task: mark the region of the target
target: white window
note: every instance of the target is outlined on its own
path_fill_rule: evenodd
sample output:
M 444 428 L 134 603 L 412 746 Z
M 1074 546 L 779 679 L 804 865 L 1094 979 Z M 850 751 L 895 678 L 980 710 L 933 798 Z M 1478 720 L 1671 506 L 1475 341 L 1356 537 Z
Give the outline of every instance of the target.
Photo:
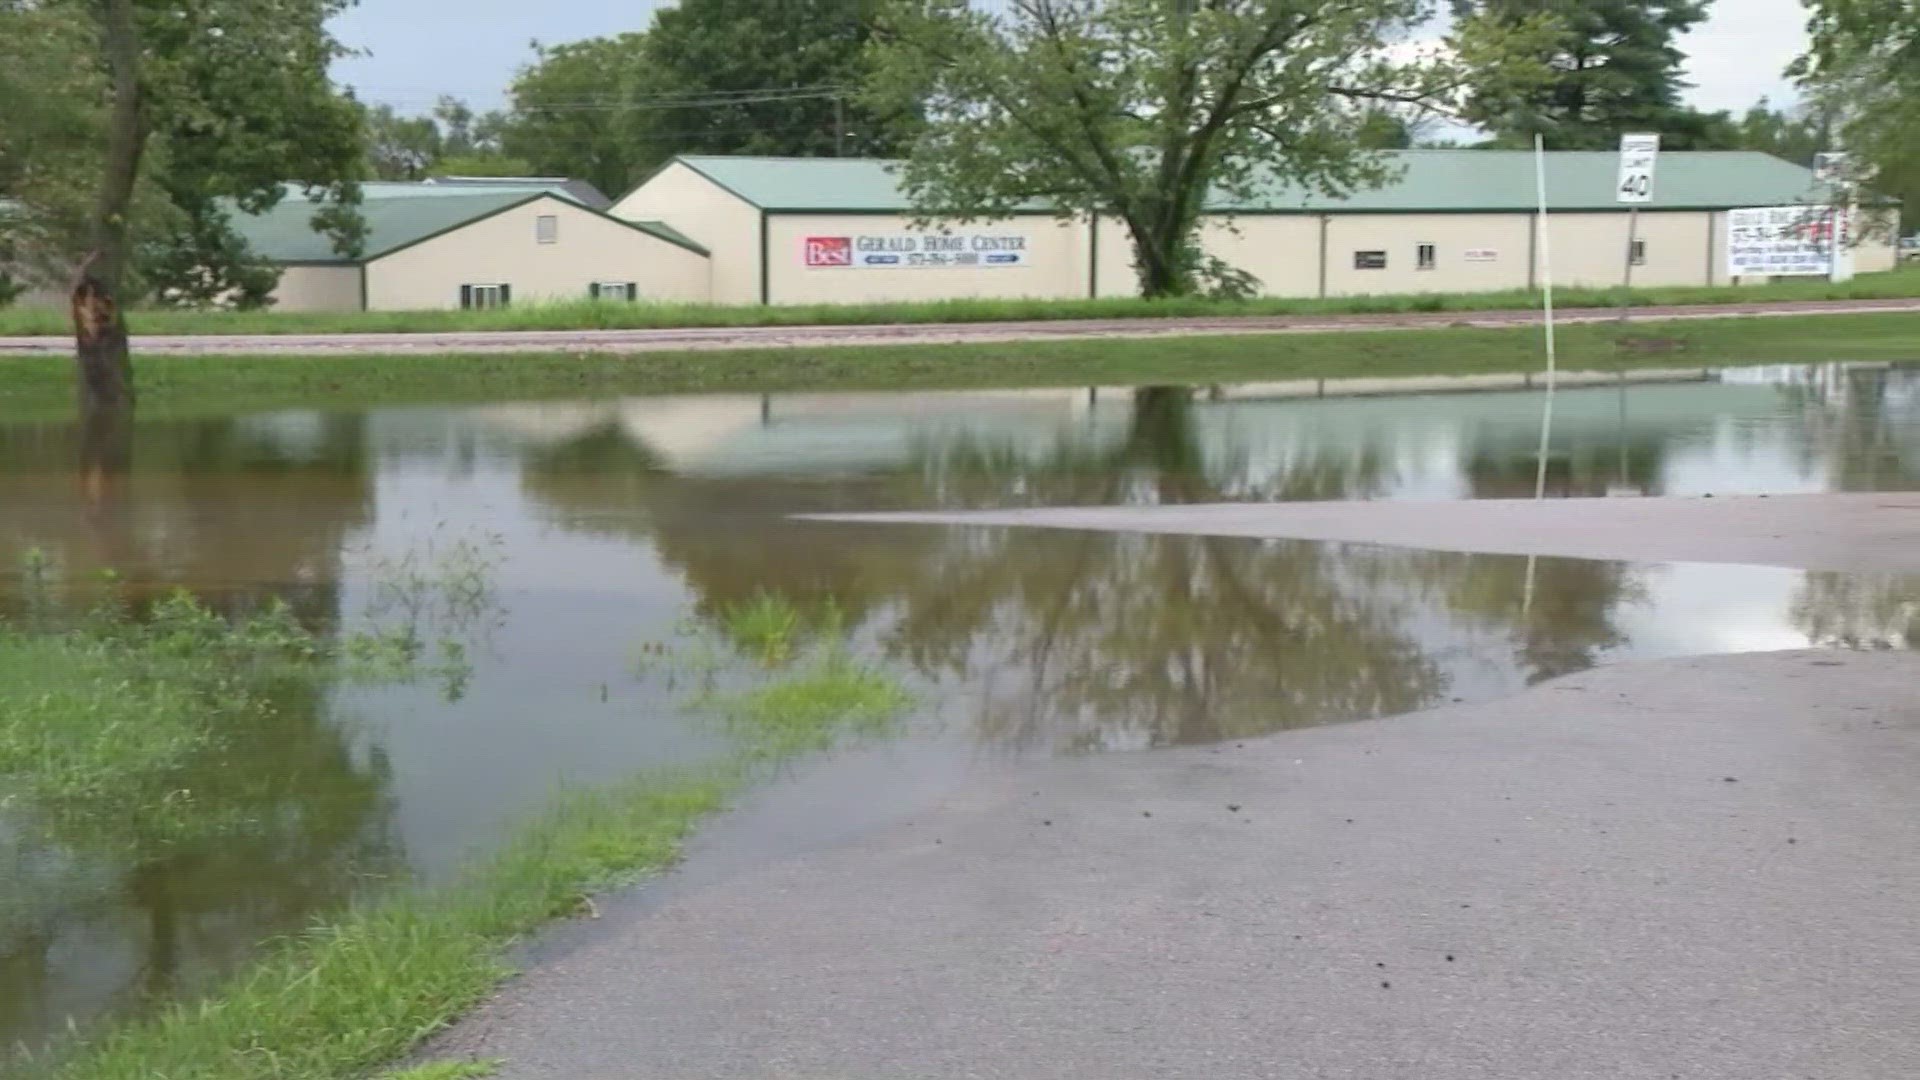
M 1378 250 L 1354 251 L 1354 269 L 1359 270 L 1385 270 L 1388 265 L 1387 252 Z
M 558 242 L 558 215 L 541 215 L 536 218 L 536 241 L 540 244 L 554 244 Z
M 603 281 L 590 284 L 589 289 L 590 298 L 603 300 L 616 300 L 633 301 L 638 299 L 636 283 Z
M 1636 266 L 1646 266 L 1646 241 L 1642 239 L 1635 239 L 1632 243 L 1630 256 L 1632 264 Z
M 510 303 L 511 290 L 510 285 L 503 283 L 496 284 L 465 284 L 460 287 L 460 305 L 463 310 L 505 307 Z
M 1432 270 L 1436 268 L 1437 262 L 1436 245 L 1431 243 L 1422 243 L 1417 245 L 1417 254 L 1416 265 L 1418 270 Z

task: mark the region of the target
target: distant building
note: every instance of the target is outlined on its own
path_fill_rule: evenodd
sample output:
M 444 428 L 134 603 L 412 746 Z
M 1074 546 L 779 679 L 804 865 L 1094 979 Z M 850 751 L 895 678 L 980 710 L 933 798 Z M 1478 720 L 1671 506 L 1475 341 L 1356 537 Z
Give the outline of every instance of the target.
M 681 156 L 615 203 L 614 216 L 664 222 L 711 250 L 713 302 L 774 304 L 1013 297 L 1061 298 L 1134 295 L 1138 288 L 1127 232 L 1116 219 L 1059 221 L 1038 204 L 1003 222 L 919 230 L 889 162 L 877 160 Z M 1248 201 L 1216 198 L 1201 229 L 1204 249 L 1257 279 L 1266 295 L 1304 297 L 1525 289 L 1541 281 L 1543 259 L 1536 242 L 1534 162 L 1531 153 L 1487 150 L 1413 150 L 1386 154 L 1398 178 L 1379 188 L 1335 198 L 1279 181 L 1267 185 Z M 1751 207 L 1821 205 L 1825 197 L 1811 170 L 1763 154 L 1744 152 L 1669 152 L 1660 156 L 1654 201 L 1641 209 L 1632 282 L 1644 286 L 1728 284 L 1727 211 Z M 1614 201 L 1617 156 L 1611 152 L 1559 152 L 1548 155 L 1549 240 L 1556 283 L 1595 286 L 1619 285 L 1627 272 L 1628 213 Z M 1854 254 L 1859 272 L 1892 268 L 1894 249 L 1884 239 L 1869 238 Z
M 496 307 L 518 302 L 607 298 L 694 302 L 708 298 L 707 253 L 702 246 L 662 223 L 619 219 L 579 202 L 566 185 L 490 180 L 486 182 L 368 183 L 359 209 L 368 229 L 361 254 L 350 259 L 335 252 L 330 239 L 311 228 L 314 205 L 295 192 L 261 215 L 236 216 L 234 226 L 255 253 L 281 266 L 282 276 L 273 298 L 276 310 L 335 311 Z

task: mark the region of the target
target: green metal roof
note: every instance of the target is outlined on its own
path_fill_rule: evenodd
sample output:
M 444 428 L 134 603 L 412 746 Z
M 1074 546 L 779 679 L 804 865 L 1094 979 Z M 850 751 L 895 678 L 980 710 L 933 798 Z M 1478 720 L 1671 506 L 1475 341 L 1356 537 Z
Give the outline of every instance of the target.
M 347 265 L 368 261 L 533 200 L 552 196 L 587 212 L 704 255 L 709 251 L 683 234 L 660 223 L 623 221 L 575 201 L 568 193 L 545 187 L 475 189 L 450 186 L 410 184 L 367 184 L 359 210 L 367 229 L 361 258 L 348 259 L 334 252 L 330 239 L 311 228 L 316 205 L 296 192 L 263 213 L 257 215 L 235 214 L 231 223 L 253 252 L 267 260 L 280 263 L 333 263 Z
M 1494 212 L 1531 210 L 1536 204 L 1534 157 L 1530 151 L 1448 150 L 1387 151 L 1382 155 L 1400 175 L 1382 187 L 1333 198 L 1281 181 L 1269 181 L 1252 200 L 1232 200 L 1218 193 L 1208 202 L 1212 210 L 1253 213 L 1372 212 Z M 902 212 L 911 209 L 892 172 L 895 162 L 873 159 L 682 156 L 677 160 L 758 207 L 777 212 Z M 1825 195 L 1808 169 L 1762 153 L 1738 151 L 1674 151 L 1659 157 L 1654 201 L 1644 209 L 1718 209 L 1824 201 Z M 1549 208 L 1561 211 L 1622 209 L 1613 197 L 1618 155 L 1611 150 L 1548 153 L 1547 174 Z

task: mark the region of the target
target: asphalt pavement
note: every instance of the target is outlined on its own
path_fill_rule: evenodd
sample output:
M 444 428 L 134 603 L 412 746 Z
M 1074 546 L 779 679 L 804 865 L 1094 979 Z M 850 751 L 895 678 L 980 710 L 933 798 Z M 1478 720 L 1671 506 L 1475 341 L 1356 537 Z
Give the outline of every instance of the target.
M 684 877 L 582 929 L 431 1050 L 431 1057 L 502 1058 L 504 1080 L 746 1078 L 889 1080 L 918 1077 L 1425 1080 L 1912 1080 L 1920 1064 L 1920 654 L 1801 652 L 1622 664 L 1566 677 L 1501 701 L 1200 748 L 1058 760 L 970 776 L 930 794 L 919 809 L 859 824 L 834 841 L 711 875 L 698 870 L 714 853 L 696 849 Z M 722 837 L 745 816 L 783 814 L 778 791 L 709 834 Z

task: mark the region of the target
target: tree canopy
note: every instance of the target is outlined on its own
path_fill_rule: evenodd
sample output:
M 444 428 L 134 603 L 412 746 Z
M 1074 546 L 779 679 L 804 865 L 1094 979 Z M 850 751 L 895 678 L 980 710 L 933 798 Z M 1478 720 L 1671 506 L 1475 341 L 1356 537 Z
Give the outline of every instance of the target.
M 1908 227 L 1920 227 L 1920 4 L 1910 0 L 1809 0 L 1811 48 L 1790 70 L 1818 103 L 1838 117 L 1843 144 L 1852 157 L 1853 178 L 1877 194 L 1902 199 Z
M 361 154 L 358 106 L 329 83 L 327 65 L 342 51 L 324 25 L 349 0 L 126 0 L 93 4 L 75 0 L 0 0 L 0 90 L 9 107 L 0 113 L 0 198 L 15 205 L 7 237 L 17 263 L 45 282 L 63 282 L 87 251 L 102 252 L 94 268 L 113 282 L 168 303 L 263 303 L 278 275 L 252 257 L 228 223 L 230 213 L 263 211 L 286 196 L 288 182 L 316 197 L 316 224 L 347 252 L 359 241 L 356 175 Z M 127 80 L 116 82 L 115 45 L 123 45 Z M 115 127 L 120 128 L 122 160 L 113 160 Z M 130 176 L 107 176 L 130 165 Z
M 1119 219 L 1130 237 L 1144 295 L 1161 297 L 1205 287 L 1212 268 L 1199 252 L 1195 234 L 1208 198 L 1246 199 L 1272 179 L 1336 193 L 1388 179 L 1382 159 L 1360 147 L 1361 136 L 1379 134 L 1378 110 L 1384 103 L 1414 110 L 1456 107 L 1469 80 L 1490 86 L 1525 83 L 1528 65 L 1516 59 L 1539 29 L 1528 21 L 1500 24 L 1472 17 L 1459 20 L 1442 46 L 1419 51 L 1396 45 L 1434 13 L 1420 0 L 1013 0 L 1003 14 L 979 10 L 960 0 L 911 0 L 882 12 L 870 98 L 877 108 L 923 108 L 900 178 L 922 216 L 972 220 L 1002 217 L 1035 199 L 1045 200 L 1060 216 L 1104 215 Z
M 1535 134 L 1542 135 L 1549 149 L 1603 149 L 1615 147 L 1622 132 L 1661 131 L 1674 149 L 1698 148 L 1727 133 L 1707 128 L 1711 115 L 1694 113 L 1681 107 L 1684 56 L 1674 40 L 1705 18 L 1710 0 L 1450 0 L 1456 19 L 1480 19 L 1517 27 L 1545 18 L 1553 29 L 1540 37 L 1534 58 L 1547 69 L 1548 77 L 1530 85 L 1499 84 L 1475 87 L 1465 118 L 1493 133 L 1497 145 L 1531 145 Z

